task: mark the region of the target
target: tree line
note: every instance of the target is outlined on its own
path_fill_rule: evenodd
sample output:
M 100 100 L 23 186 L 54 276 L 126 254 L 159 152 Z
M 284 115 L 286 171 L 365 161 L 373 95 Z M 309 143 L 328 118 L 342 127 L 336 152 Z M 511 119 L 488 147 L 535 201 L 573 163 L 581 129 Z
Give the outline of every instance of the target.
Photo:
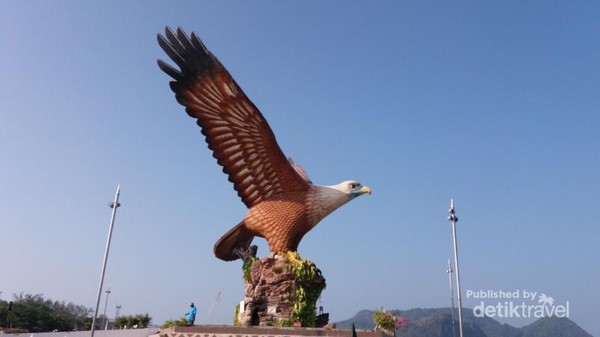
M 41 294 L 22 294 L 15 294 L 12 301 L 7 301 L 0 299 L 0 328 L 6 331 L 19 332 L 38 332 L 91 330 L 93 310 L 87 307 L 63 301 L 54 301 L 46 298 Z M 149 324 L 152 318 L 147 314 L 139 314 L 132 316 L 124 316 L 116 317 L 115 322 L 115 328 L 146 328 Z M 95 328 L 104 328 L 98 326 Z
M 92 311 L 91 308 L 61 301 L 55 301 L 45 298 L 40 294 L 21 294 L 17 295 L 15 293 L 13 301 L 8 301 L 0 300 L 0 324 L 4 329 L 25 330 L 31 332 L 64 331 L 83 330 L 90 330 L 92 319 L 91 315 Z

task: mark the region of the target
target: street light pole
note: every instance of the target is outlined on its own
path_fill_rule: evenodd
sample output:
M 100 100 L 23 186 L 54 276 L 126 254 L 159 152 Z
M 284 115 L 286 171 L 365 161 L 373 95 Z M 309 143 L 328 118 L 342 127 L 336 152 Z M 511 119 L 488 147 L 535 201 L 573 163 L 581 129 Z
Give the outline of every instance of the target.
M 121 205 L 118 203 L 120 191 L 120 185 L 118 185 L 116 190 L 114 202 L 109 203 L 109 207 L 112 208 L 112 212 L 111 217 L 105 251 L 101 274 L 99 285 L 97 298 L 94 315 L 92 320 L 91 333 L 90 337 L 94 337 L 96 319 L 98 312 L 102 290 L 105 273 L 110 246 L 113 229 L 116 212 L 117 208 Z
M 104 311 L 103 315 L 105 320 L 105 325 L 104 330 L 107 330 L 108 326 L 108 319 L 106 315 L 108 299 L 111 292 L 110 289 L 110 284 L 107 288 L 106 292 L 105 305 Z
M 453 285 L 452 280 L 452 276 L 453 270 L 449 259 L 448 258 L 448 262 L 446 271 L 448 274 L 449 282 L 449 286 L 451 297 L 451 308 L 452 328 L 452 336 L 455 337 L 455 329 L 454 302 Z
M 119 318 L 120 309 L 122 308 L 121 304 L 117 304 L 116 307 L 115 316 L 115 320 L 118 316 Z
M 463 337 L 462 314 L 462 304 L 460 282 L 459 270 L 458 255 L 457 241 L 456 228 L 456 222 L 458 221 L 458 217 L 455 214 L 454 206 L 454 202 L 451 197 L 450 205 L 449 214 L 448 220 L 452 222 L 453 239 L 454 257 L 456 276 L 457 295 L 458 305 L 459 334 L 460 337 Z

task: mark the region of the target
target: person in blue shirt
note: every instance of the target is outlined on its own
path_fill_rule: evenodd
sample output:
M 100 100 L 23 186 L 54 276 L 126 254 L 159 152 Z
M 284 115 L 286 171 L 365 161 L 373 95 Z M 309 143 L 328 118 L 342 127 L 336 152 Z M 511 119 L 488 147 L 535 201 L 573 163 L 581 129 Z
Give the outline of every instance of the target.
M 193 302 L 190 305 L 190 309 L 186 315 L 188 320 L 189 325 L 194 325 L 195 318 L 196 316 L 196 312 L 197 310 Z

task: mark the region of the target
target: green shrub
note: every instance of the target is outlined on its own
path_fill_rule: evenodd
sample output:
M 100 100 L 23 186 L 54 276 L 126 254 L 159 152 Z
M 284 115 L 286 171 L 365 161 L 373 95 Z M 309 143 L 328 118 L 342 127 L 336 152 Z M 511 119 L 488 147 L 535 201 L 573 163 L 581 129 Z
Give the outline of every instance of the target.
M 179 318 L 181 319 L 175 320 L 168 320 L 163 323 L 160 327 L 160 329 L 164 329 L 172 327 L 181 326 L 187 326 L 188 324 L 188 320 L 184 317 Z
M 321 272 L 311 260 L 302 260 L 297 252 L 289 252 L 284 255 L 290 262 L 288 266 L 294 273 L 297 286 L 294 300 L 294 304 L 292 322 L 300 321 L 304 327 L 314 327 L 316 319 L 316 304 L 322 292 L 326 286 L 325 282 L 314 282 L 321 277 Z

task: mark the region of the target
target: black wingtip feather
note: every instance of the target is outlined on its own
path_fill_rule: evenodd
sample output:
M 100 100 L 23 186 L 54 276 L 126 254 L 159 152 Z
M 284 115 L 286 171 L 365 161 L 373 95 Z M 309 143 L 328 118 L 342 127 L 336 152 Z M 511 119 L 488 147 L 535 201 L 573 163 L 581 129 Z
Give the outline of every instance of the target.
M 173 46 L 171 42 L 166 39 L 162 36 L 158 35 L 157 39 L 159 45 L 168 56 L 181 68 L 182 68 L 185 63 L 185 60 Z
M 177 38 L 175 34 L 172 29 L 168 26 L 165 29 L 165 35 L 167 39 L 168 39 L 171 44 L 172 42 L 172 44 L 177 42 Z
M 197 49 L 201 49 L 202 50 L 206 53 L 208 52 L 204 44 L 203 43 L 196 34 L 197 33 L 193 32 L 191 34 L 191 39 L 192 43 Z
M 195 48 L 187 35 L 184 30 L 180 27 L 177 30 L 177 36 L 179 41 L 185 48 L 190 49 L 195 49 Z
M 158 62 L 160 69 L 176 80 L 179 81 L 198 75 L 220 64 L 216 58 L 209 52 L 203 43 L 193 31 L 189 37 L 180 26 L 175 32 L 170 26 L 165 26 L 165 35 L 157 34 L 157 40 L 160 47 L 179 68 L 177 69 L 160 60 Z
M 163 61 L 159 59 L 157 62 L 160 69 L 175 80 L 178 81 L 183 79 L 184 78 L 182 73 L 168 64 Z

